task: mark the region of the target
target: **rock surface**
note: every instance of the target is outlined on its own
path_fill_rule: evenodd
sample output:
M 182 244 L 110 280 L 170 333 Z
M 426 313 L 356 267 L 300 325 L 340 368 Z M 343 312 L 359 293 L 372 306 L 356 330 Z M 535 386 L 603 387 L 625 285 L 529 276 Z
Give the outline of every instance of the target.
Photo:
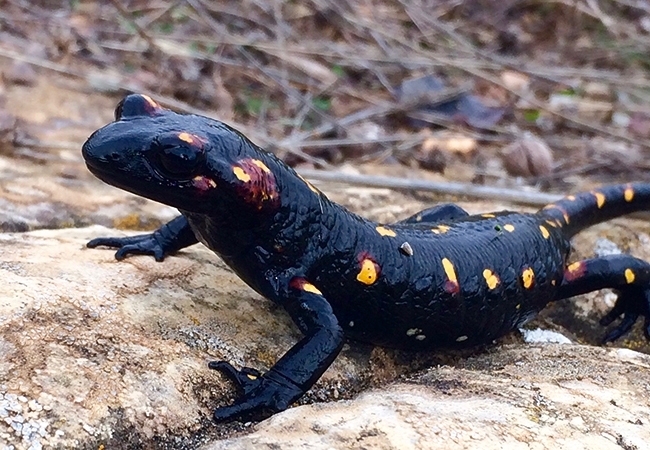
M 252 434 L 211 444 L 201 450 L 288 449 L 468 449 L 590 449 L 650 449 L 650 386 L 649 382 L 650 356 L 627 350 L 604 349 L 578 346 L 547 345 L 539 347 L 510 347 L 499 349 L 500 355 L 481 355 L 464 367 L 441 367 L 432 369 L 408 383 L 398 383 L 381 390 L 364 393 L 354 400 L 298 407 L 276 416 L 259 425 Z
M 186 449 L 321 448 L 532 448 L 628 448 L 645 449 L 650 441 L 650 357 L 630 350 L 573 345 L 538 345 L 506 344 L 464 355 L 409 355 L 351 343 L 302 403 L 325 402 L 294 407 L 259 424 L 212 425 L 210 418 L 212 409 L 233 399 L 233 387 L 205 366 L 213 358 L 266 370 L 300 335 L 283 312 L 250 290 L 209 251 L 196 245 L 159 263 L 143 255 L 116 262 L 111 250 L 84 248 L 88 238 L 122 233 L 97 226 L 83 229 L 46 230 L 0 234 L 0 413 L 0 448 L 12 445 L 17 449 L 64 448 L 161 448 Z M 433 366 L 423 372 L 413 372 L 424 365 Z

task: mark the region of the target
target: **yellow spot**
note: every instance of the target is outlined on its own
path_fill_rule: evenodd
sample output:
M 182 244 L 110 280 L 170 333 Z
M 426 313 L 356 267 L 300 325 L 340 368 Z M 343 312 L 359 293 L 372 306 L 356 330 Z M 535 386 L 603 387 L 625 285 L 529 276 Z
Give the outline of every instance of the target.
M 507 224 L 503 226 L 504 229 L 509 232 L 513 232 L 515 229 L 515 227 L 511 224 Z
M 568 224 L 570 223 L 570 219 L 568 213 L 564 211 L 562 211 L 564 220 L 566 224 Z
M 454 283 L 457 283 L 457 279 L 454 267 L 452 263 L 449 259 L 443 257 L 442 262 L 443 268 L 448 279 L 450 281 Z
M 532 268 L 528 267 L 522 273 L 522 278 L 523 286 L 527 289 L 531 288 L 533 284 L 534 280 L 534 272 Z
M 568 272 L 572 273 L 580 269 L 582 265 L 582 262 L 575 262 L 566 267 Z
M 438 234 L 442 234 L 447 232 L 450 228 L 449 226 L 444 225 L 440 225 L 436 228 L 434 228 L 432 229 L 433 233 Z
M 546 239 L 548 239 L 550 235 L 549 232 L 544 226 L 540 225 L 539 228 L 541 232 L 543 237 Z
M 554 279 L 552 280 L 551 281 L 551 285 L 554 286 L 556 285 L 556 280 Z
M 178 138 L 181 140 L 190 144 L 192 144 L 194 143 L 194 139 L 191 134 L 190 134 L 186 132 L 182 132 L 178 134 Z
M 563 226 L 561 222 L 558 220 L 556 220 L 556 223 L 558 227 L 562 227 Z M 565 216 L 566 219 L 568 219 L 568 216 Z M 568 221 L 567 222 L 568 224 Z
M 490 213 L 485 213 L 487 214 L 482 214 L 482 217 L 487 218 L 492 218 L 497 217 L 494 214 Z
M 261 161 L 256 159 L 252 159 L 251 162 L 267 173 L 269 173 L 272 171 Z
M 322 295 L 322 292 L 312 284 L 307 282 L 302 287 L 302 288 L 304 291 L 318 295 Z
M 600 209 L 605 203 L 605 199 L 606 201 L 605 195 L 599 192 L 592 192 L 596 199 L 598 208 Z
M 248 378 L 252 380 L 256 380 L 258 377 L 254 375 L 249 373 L 250 374 L 246 374 Z
M 518 310 L 521 308 L 521 304 L 517 304 L 515 308 Z
M 241 167 L 236 166 L 233 168 L 233 172 L 239 181 L 246 182 L 246 183 L 251 181 L 251 179 L 250 175 L 245 172 Z
M 632 187 L 628 185 L 625 190 L 624 193 L 624 197 L 626 202 L 630 202 L 633 200 L 634 196 L 634 191 Z
M 396 233 L 392 230 L 382 226 L 378 226 L 377 225 L 376 230 L 381 236 L 395 237 L 396 235 Z
M 495 289 L 496 287 L 499 283 L 499 279 L 490 269 L 486 269 L 483 271 L 483 275 L 486 281 L 488 288 L 491 290 Z
M 635 279 L 635 275 L 633 271 L 629 268 L 624 271 L 626 282 L 629 284 L 633 283 Z
M 576 199 L 577 198 L 573 195 L 570 195 L 566 197 L 569 201 L 575 201 Z
M 549 204 L 543 207 L 545 208 L 542 209 L 551 209 L 556 208 L 556 205 L 554 204 Z
M 557 223 L 550 220 L 546 220 L 546 223 L 551 226 L 553 227 L 557 227 L 558 226 Z
M 357 280 L 367 285 L 370 285 L 376 282 L 378 276 L 375 264 L 372 260 L 368 259 L 364 259 L 361 263 L 361 269 L 357 276 Z
M 142 95 L 143 98 L 149 103 L 152 108 L 160 108 L 160 105 L 149 96 L 147 95 Z

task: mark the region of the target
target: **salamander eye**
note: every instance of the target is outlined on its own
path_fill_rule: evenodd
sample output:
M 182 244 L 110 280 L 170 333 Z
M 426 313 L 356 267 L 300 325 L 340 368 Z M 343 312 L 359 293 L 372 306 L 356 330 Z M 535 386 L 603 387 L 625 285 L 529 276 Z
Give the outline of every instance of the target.
M 198 137 L 184 133 L 159 136 L 154 141 L 151 146 L 154 160 L 159 163 L 156 167 L 165 175 L 175 179 L 188 179 L 196 175 L 198 169 L 205 160 L 205 151 L 203 142 Z

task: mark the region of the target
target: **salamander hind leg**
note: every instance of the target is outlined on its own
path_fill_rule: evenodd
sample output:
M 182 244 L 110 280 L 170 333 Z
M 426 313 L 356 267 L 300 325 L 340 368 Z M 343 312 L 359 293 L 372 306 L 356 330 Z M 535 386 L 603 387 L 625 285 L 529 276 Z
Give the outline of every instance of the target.
M 421 211 L 403 220 L 396 222 L 396 224 L 408 224 L 429 223 L 433 223 L 445 220 L 452 220 L 468 216 L 468 212 L 457 205 L 452 203 L 444 203 Z
M 641 315 L 645 318 L 644 331 L 646 338 L 650 341 L 650 264 L 637 258 L 627 255 L 614 255 L 605 257 L 590 259 L 577 262 L 568 265 L 564 273 L 564 277 L 555 300 L 567 298 L 604 288 L 612 288 L 619 294 L 615 305 L 609 313 L 600 320 L 601 325 L 606 326 L 621 318 L 617 326 L 608 333 L 603 339 L 603 343 L 613 341 L 628 333 Z

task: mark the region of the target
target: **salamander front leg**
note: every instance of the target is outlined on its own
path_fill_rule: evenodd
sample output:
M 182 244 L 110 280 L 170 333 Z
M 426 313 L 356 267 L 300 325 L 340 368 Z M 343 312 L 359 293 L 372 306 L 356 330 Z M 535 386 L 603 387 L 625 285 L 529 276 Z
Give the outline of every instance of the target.
M 650 264 L 642 260 L 626 255 L 614 255 L 605 257 L 586 260 L 570 264 L 565 271 L 556 299 L 562 299 L 604 288 L 612 288 L 618 292 L 618 297 L 614 308 L 600 320 L 601 325 L 608 326 L 621 316 L 622 318 L 618 325 L 603 338 L 604 343 L 613 341 L 628 333 L 640 316 L 645 317 L 644 331 L 646 338 L 650 340 Z
M 100 246 L 105 246 L 119 249 L 115 254 L 116 260 L 122 260 L 129 254 L 138 254 L 153 255 L 156 261 L 162 261 L 164 257 L 181 249 L 199 242 L 184 216 L 179 216 L 161 227 L 152 233 L 127 237 L 105 237 L 93 239 L 87 243 L 87 247 L 92 248 Z
M 431 223 L 447 220 L 452 220 L 468 216 L 469 214 L 463 209 L 457 205 L 452 203 L 443 203 L 421 211 L 403 220 L 396 222 L 396 224 L 408 224 Z
M 276 363 L 269 371 L 263 374 L 253 369 L 245 368 L 239 371 L 227 362 L 222 361 L 209 363 L 209 367 L 220 371 L 237 385 L 242 394 L 232 405 L 218 408 L 213 415 L 216 422 L 224 422 L 240 419 L 260 420 L 285 409 L 302 396 L 321 376 L 340 352 L 344 338 L 343 332 L 328 302 L 315 287 L 301 278 L 293 278 L 288 300 L 282 303 L 305 336 L 283 356 Z

